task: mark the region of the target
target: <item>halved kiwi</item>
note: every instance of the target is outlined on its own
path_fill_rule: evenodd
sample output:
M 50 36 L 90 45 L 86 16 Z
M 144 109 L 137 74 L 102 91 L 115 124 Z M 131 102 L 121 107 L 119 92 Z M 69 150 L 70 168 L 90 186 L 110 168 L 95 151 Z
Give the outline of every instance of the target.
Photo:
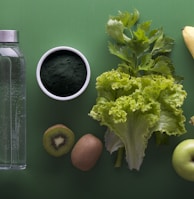
M 58 157 L 62 156 L 68 153 L 74 144 L 75 138 L 73 131 L 64 125 L 62 124 L 57 124 L 53 126 L 52 126 L 46 130 L 43 136 L 43 145 L 45 149 L 49 154 L 53 156 Z

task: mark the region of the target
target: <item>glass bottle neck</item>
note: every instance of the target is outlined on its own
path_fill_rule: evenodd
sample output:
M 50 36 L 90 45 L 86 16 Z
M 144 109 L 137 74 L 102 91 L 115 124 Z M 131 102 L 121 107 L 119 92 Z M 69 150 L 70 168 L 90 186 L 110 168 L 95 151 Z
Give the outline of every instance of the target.
M 0 47 L 16 47 L 20 44 L 18 42 L 0 42 Z

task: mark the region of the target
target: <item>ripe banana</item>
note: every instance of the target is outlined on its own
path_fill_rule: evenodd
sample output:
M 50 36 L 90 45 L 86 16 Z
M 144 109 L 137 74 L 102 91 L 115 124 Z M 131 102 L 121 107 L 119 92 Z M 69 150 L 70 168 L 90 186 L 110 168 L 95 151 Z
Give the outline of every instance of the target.
M 188 48 L 189 51 L 193 58 L 194 58 L 194 27 L 190 26 L 185 26 L 182 30 L 182 35 L 187 48 Z

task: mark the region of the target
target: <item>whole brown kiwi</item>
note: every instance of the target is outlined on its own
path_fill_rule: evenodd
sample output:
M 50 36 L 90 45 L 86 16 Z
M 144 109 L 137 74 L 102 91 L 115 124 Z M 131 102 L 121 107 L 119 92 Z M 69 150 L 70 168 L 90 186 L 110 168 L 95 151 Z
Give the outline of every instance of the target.
M 102 153 L 103 145 L 100 139 L 89 133 L 81 137 L 74 146 L 71 152 L 71 159 L 73 166 L 80 170 L 85 171 L 87 171 L 93 168 L 97 162 L 100 157 L 101 153 Z

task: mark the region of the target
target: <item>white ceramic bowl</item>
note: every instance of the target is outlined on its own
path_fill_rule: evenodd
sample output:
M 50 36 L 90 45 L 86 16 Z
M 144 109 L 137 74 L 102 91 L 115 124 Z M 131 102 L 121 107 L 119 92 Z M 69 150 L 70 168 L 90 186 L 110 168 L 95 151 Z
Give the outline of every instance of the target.
M 51 49 L 44 53 L 40 59 L 37 65 L 36 74 L 37 81 L 39 86 L 44 93 L 48 96 L 56 100 L 64 101 L 71 100 L 81 95 L 86 89 L 89 83 L 91 74 L 90 67 L 90 66 L 85 56 L 78 50 L 74 48 L 66 46 L 59 46 Z M 80 83 L 80 88 L 76 91 L 75 92 L 70 94 L 71 95 L 59 95 L 49 89 L 44 82 L 42 77 L 41 74 L 41 69 L 42 71 L 44 65 L 47 59 L 52 60 L 53 58 L 57 59 L 59 59 L 55 57 L 55 55 L 60 56 L 60 52 L 61 54 L 61 55 L 65 56 L 65 53 L 69 53 L 73 56 L 74 55 L 80 60 L 82 67 L 85 65 L 85 72 L 86 72 L 84 77 L 85 79 L 81 86 L 81 84 Z M 60 67 L 64 65 L 64 67 L 66 67 L 64 63 L 58 65 L 60 66 Z M 62 90 L 63 88 L 61 87 L 60 89 Z M 60 82 L 58 82 L 59 84 L 60 86 Z

